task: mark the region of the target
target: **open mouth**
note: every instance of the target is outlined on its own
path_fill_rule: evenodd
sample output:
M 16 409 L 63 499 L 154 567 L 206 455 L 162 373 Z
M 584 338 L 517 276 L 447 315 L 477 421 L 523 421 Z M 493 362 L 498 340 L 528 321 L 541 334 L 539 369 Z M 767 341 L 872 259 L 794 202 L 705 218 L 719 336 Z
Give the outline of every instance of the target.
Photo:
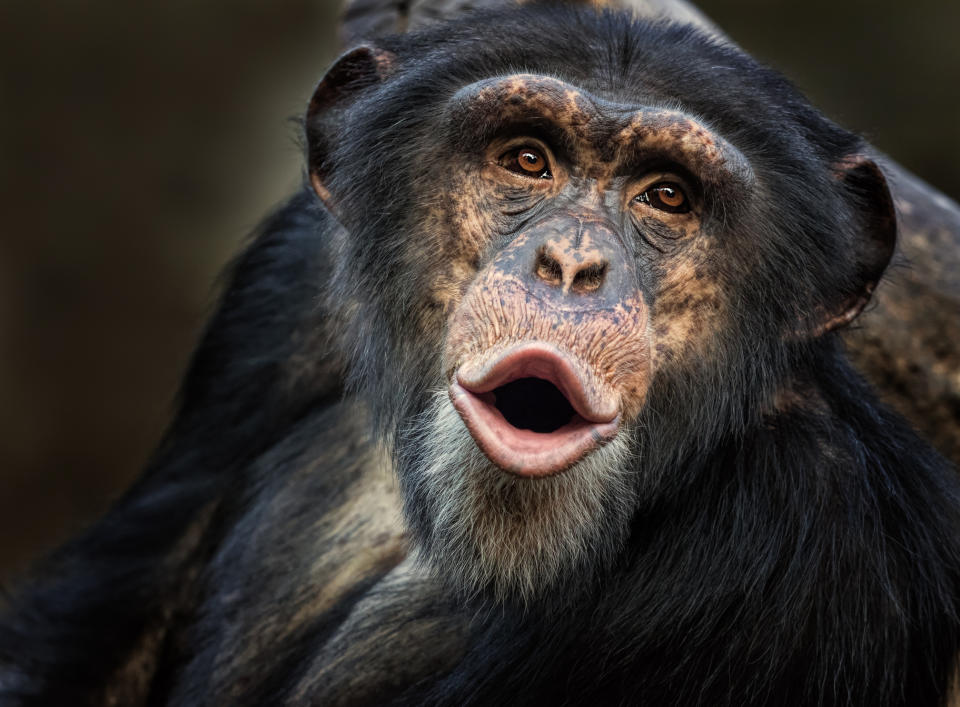
M 456 374 L 450 388 L 452 402 L 481 450 L 497 465 L 507 471 L 524 476 L 545 476 L 562 471 L 578 461 L 591 451 L 614 437 L 619 425 L 618 407 L 580 362 L 552 347 L 542 344 L 526 344 L 509 350 L 489 363 L 479 366 L 464 365 Z

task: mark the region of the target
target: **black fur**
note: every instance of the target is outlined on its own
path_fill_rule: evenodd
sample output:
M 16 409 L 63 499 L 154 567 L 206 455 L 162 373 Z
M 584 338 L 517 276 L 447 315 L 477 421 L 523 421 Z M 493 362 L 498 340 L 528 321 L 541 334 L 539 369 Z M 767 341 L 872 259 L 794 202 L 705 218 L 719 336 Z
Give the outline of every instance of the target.
M 532 8 L 465 18 L 462 22 L 384 41 L 379 47 L 397 57 L 389 78 L 360 84 L 336 116 L 336 143 L 322 159 L 341 210 L 341 227 L 306 189 L 268 221 L 231 269 L 224 296 L 190 365 L 176 418 L 143 476 L 106 517 L 43 564 L 13 599 L 0 625 L 0 705 L 98 704 L 107 699 L 139 704 L 360 704 L 941 705 L 960 652 L 960 486 L 953 469 L 883 406 L 847 362 L 835 334 L 789 337 L 853 294 L 861 265 L 856 234 L 870 228 L 871 195 L 835 176 L 833 166 L 864 148 L 859 139 L 820 116 L 783 78 L 686 26 L 632 23 L 619 14 Z M 350 568 L 364 529 L 329 522 L 362 491 L 377 438 L 397 441 L 396 462 L 405 488 L 416 480 L 410 431 L 441 379 L 442 318 L 420 296 L 437 262 L 409 259 L 419 201 L 446 163 L 435 146 L 470 139 L 444 123 L 443 106 L 460 87 L 482 78 L 535 69 L 615 101 L 684 107 L 737 146 L 758 174 L 758 195 L 740 200 L 729 193 L 709 203 L 710 219 L 739 247 L 759 254 L 765 268 L 743 272 L 734 258 L 720 272 L 742 300 L 742 315 L 716 344 L 717 357 L 655 381 L 639 427 L 638 502 L 626 546 L 602 576 L 570 576 L 558 590 L 566 601 L 531 606 L 466 604 L 426 576 L 405 583 L 390 579 L 401 557 L 374 560 L 325 608 L 311 613 L 311 596 L 327 591 L 315 563 Z M 817 392 L 822 404 L 771 410 L 770 399 L 786 384 Z M 407 512 L 415 538 L 427 522 L 414 502 Z M 308 138 L 316 143 L 330 126 L 307 124 Z M 436 331 L 411 330 L 434 316 Z M 337 643 L 347 626 L 353 652 Z

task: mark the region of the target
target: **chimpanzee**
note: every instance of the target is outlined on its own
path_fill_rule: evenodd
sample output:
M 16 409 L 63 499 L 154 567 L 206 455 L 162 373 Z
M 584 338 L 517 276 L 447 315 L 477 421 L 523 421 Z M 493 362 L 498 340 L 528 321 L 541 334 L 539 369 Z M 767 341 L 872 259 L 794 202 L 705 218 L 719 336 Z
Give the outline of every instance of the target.
M 1 704 L 935 705 L 948 700 L 960 643 L 960 483 L 950 466 L 884 407 L 846 361 L 836 333 L 863 309 L 895 249 L 896 217 L 884 178 L 860 139 L 821 116 L 783 78 L 692 27 L 585 9 L 532 6 L 483 14 L 353 48 L 334 63 L 312 97 L 305 122 L 310 186 L 272 217 L 232 268 L 230 283 L 188 370 L 178 414 L 145 474 L 104 519 L 41 566 L 0 623 Z

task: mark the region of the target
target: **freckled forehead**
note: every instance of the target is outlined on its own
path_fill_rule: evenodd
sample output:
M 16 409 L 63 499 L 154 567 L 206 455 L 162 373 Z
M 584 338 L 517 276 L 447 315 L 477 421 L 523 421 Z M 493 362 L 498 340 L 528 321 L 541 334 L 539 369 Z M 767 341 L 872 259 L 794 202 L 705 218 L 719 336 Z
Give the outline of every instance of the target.
M 682 154 L 693 169 L 708 170 L 719 167 L 746 178 L 750 170 L 746 158 L 730 143 L 697 119 L 680 111 L 648 106 L 617 103 L 598 97 L 576 86 L 555 78 L 532 74 L 517 74 L 482 80 L 462 88 L 451 98 L 451 109 L 455 112 L 464 111 L 489 123 L 547 119 L 570 138 L 608 161 L 626 157 L 636 150 L 656 150 Z
M 468 85 L 455 93 L 450 102 L 450 110 L 455 113 L 465 111 L 474 116 L 480 115 L 507 120 L 511 118 L 538 115 L 552 120 L 565 127 L 581 127 L 604 119 L 604 113 L 595 98 L 572 85 L 550 77 L 522 74 L 488 79 Z

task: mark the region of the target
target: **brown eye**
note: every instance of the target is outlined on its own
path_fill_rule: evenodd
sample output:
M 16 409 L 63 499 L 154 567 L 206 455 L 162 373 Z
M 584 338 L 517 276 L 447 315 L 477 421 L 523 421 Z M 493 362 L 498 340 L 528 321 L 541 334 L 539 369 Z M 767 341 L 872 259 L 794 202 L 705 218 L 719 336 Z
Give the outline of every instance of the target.
M 535 178 L 551 179 L 552 175 L 549 170 L 546 158 L 539 150 L 528 147 L 521 147 L 510 150 L 500 157 L 499 164 L 503 167 L 516 173 Z
M 636 200 L 649 205 L 656 209 L 670 213 L 686 213 L 690 211 L 689 199 L 683 189 L 675 183 L 669 182 L 660 182 L 650 187 L 636 198 Z

